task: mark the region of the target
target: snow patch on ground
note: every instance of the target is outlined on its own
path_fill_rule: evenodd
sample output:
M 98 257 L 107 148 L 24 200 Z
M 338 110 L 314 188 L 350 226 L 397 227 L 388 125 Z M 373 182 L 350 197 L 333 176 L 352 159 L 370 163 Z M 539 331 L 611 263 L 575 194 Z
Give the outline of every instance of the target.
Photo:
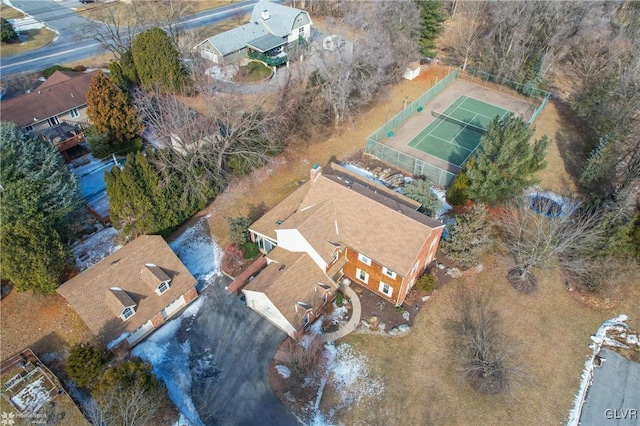
M 350 345 L 343 343 L 336 347 L 336 356 L 331 375 L 331 384 L 335 387 L 340 399 L 339 408 L 345 407 L 349 405 L 359 403 L 365 396 L 380 395 L 384 392 L 384 386 L 381 380 L 372 378 L 369 375 L 366 359 L 363 355 L 358 354 Z
M 335 307 L 330 317 L 331 321 L 332 324 L 336 325 L 346 318 L 348 312 L 346 306 L 341 306 L 343 307 Z
M 349 170 L 359 175 L 374 181 L 382 185 L 386 186 L 384 182 L 376 177 L 374 174 L 365 169 L 361 168 L 349 163 L 342 163 L 341 165 L 348 170 Z
M 123 246 L 117 243 L 118 231 L 112 227 L 107 227 L 93 234 L 87 238 L 74 244 L 71 249 L 76 259 L 76 265 L 82 270 L 88 269 Z
M 290 377 L 291 375 L 291 371 L 287 366 L 283 365 L 276 365 L 276 369 L 281 376 L 286 379 Z
M 440 219 L 440 217 L 452 209 L 452 206 L 447 203 L 446 198 L 446 190 L 436 187 L 432 185 L 431 190 L 438 198 L 441 203 L 441 207 L 436 216 L 437 219 Z
M 129 336 L 129 333 L 127 332 L 123 332 L 120 336 L 107 344 L 107 349 L 110 350 L 121 342 Z
M 567 426 L 578 426 L 584 402 L 588 389 L 591 384 L 594 369 L 596 365 L 594 361 L 596 356 L 607 339 L 607 331 L 614 330 L 622 328 L 627 330 L 628 326 L 625 322 L 628 318 L 624 313 L 614 318 L 604 321 L 594 336 L 590 336 L 593 342 L 590 346 L 593 350 L 591 355 L 587 360 L 583 369 L 579 390 L 575 397 L 574 402 L 568 416 Z
M 197 224 L 189 228 L 179 237 L 169 245 L 190 272 L 199 282 L 197 290 L 200 292 L 205 287 L 212 282 L 214 277 L 220 275 L 219 263 L 222 256 L 222 250 L 211 237 L 206 220 L 200 220 Z
M 189 342 L 180 343 L 176 337 L 176 334 L 180 328 L 182 320 L 196 315 L 201 307 L 206 296 L 202 296 L 195 301 L 177 318 L 170 321 L 151 335 L 142 343 L 138 345 L 132 350 L 132 354 L 139 357 L 152 364 L 154 374 L 165 382 L 168 389 L 169 397 L 182 413 L 180 425 L 199 426 L 203 424 L 190 396 L 192 380 L 189 364 L 189 359 L 191 350 Z
M 332 417 L 335 410 L 343 409 L 354 404 L 359 404 L 364 398 L 384 395 L 384 385 L 381 379 L 370 377 L 370 373 L 367 367 L 367 359 L 355 351 L 351 345 L 344 343 L 336 346 L 331 342 L 324 345 L 327 362 L 326 374 L 321 379 L 321 384 L 314 405 L 314 411 L 311 417 L 310 424 L 314 426 L 333 425 Z M 335 388 L 339 401 L 329 413 L 321 413 L 319 407 L 327 382 Z

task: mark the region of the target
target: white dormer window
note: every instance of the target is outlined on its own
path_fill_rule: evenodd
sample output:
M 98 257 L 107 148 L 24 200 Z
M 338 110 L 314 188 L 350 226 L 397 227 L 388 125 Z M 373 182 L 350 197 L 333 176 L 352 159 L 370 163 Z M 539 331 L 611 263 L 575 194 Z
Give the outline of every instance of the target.
M 164 281 L 157 287 L 156 292 L 159 295 L 161 295 L 169 289 L 169 283 L 168 281 Z
M 362 254 L 360 252 L 358 255 L 358 260 L 365 264 L 369 266 L 371 266 L 371 259 L 370 259 Z
M 135 308 L 133 307 L 128 307 L 124 309 L 121 314 L 120 317 L 125 321 L 129 318 L 135 314 Z
M 397 275 L 395 272 L 385 267 L 383 267 L 382 270 L 383 274 L 392 279 L 395 279 Z

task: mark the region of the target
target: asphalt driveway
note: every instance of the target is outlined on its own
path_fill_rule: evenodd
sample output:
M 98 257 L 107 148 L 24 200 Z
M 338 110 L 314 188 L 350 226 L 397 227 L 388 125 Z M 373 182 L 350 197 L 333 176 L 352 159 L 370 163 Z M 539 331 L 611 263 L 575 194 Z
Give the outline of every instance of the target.
M 222 276 L 202 291 L 201 297 L 205 299 L 197 315 L 191 321 L 184 321 L 177 337 L 181 341 L 188 340 L 191 348 L 190 363 L 192 378 L 191 396 L 203 422 L 208 425 L 273 425 L 284 426 L 297 424 L 296 419 L 277 398 L 270 387 L 268 376 L 268 366 L 280 343 L 285 339 L 286 335 L 242 303 L 238 296 L 227 294 L 225 288 L 231 281 Z

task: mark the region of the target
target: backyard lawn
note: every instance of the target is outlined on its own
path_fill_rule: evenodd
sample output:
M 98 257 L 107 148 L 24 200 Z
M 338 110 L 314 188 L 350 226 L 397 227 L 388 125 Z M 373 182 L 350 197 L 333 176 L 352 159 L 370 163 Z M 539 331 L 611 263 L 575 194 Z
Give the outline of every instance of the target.
M 370 371 L 384 382 L 385 393 L 335 412 L 332 420 L 344 424 L 371 424 L 382 419 L 409 424 L 507 424 L 559 424 L 565 422 L 578 388 L 583 365 L 589 352 L 590 337 L 603 320 L 623 312 L 628 315 L 630 327 L 638 327 L 640 308 L 632 301 L 640 299 L 640 287 L 630 284 L 625 288 L 612 289 L 604 295 L 579 299 L 565 289 L 555 272 L 536 271 L 541 281 L 540 291 L 530 296 L 519 294 L 506 282 L 504 265 L 509 259 L 488 257 L 485 261 L 485 270 L 476 277 L 473 285 L 485 287 L 491 295 L 502 318 L 506 333 L 518 341 L 516 362 L 522 365 L 523 376 L 509 397 L 488 397 L 477 394 L 464 382 L 450 355 L 447 324 L 453 312 L 449 295 L 464 281 L 457 279 L 440 290 L 420 313 L 410 334 L 400 338 L 387 338 L 352 334 L 343 340 L 370 361 Z M 270 208 L 298 187 L 301 181 L 308 178 L 309 169 L 315 163 L 325 164 L 330 158 L 343 159 L 363 148 L 365 137 L 382 124 L 386 116 L 392 116 L 400 110 L 406 96 L 410 102 L 433 85 L 436 76 L 443 77 L 448 68 L 435 66 L 412 82 L 402 81 L 392 91 L 388 98 L 365 113 L 350 126 L 345 126 L 334 137 L 318 142 L 294 141 L 285 154 L 247 177 L 234 181 L 200 216 L 209 215 L 212 235 L 223 248 L 228 243 L 227 224 L 216 217 L 244 215 L 261 203 Z M 573 189 L 567 147 L 575 147 L 580 137 L 557 104 L 549 103 L 537 121 L 536 137 L 546 134 L 553 140 L 547 151 L 549 167 L 538 175 L 543 188 L 561 192 L 566 188 Z M 337 396 L 329 385 L 325 390 L 320 407 L 324 413 L 335 407 Z M 605 296 L 610 299 L 608 305 L 598 304 Z

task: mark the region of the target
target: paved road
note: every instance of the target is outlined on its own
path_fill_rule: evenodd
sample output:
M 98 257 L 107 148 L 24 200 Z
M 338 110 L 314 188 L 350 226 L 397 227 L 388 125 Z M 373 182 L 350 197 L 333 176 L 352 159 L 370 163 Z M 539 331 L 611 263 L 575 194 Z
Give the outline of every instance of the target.
M 188 340 L 191 348 L 192 399 L 203 421 L 208 425 L 219 424 L 275 426 L 297 425 L 297 421 L 273 393 L 268 378 L 268 366 L 279 345 L 287 335 L 245 305 L 234 295 L 228 295 L 224 287 L 231 282 L 226 278 L 220 278 L 203 291 L 204 303 L 192 323 L 184 324 L 178 337 L 179 341 Z
M 593 382 L 588 391 L 580 419 L 580 425 L 587 426 L 625 426 L 640 425 L 640 363 L 629 361 L 614 351 L 604 348 L 600 352 L 600 356 L 605 358 L 601 367 L 597 367 L 594 371 Z
M 0 64 L 0 74 L 5 75 L 23 72 L 32 72 L 39 71 L 49 66 L 77 61 L 97 55 L 103 51 L 101 47 L 97 42 L 84 38 L 83 30 L 92 22 L 75 13 L 72 9 L 80 5 L 79 0 L 11 0 L 13 5 L 31 15 L 59 34 L 57 38 L 47 46 L 33 51 L 2 57 Z M 256 0 L 248 0 L 198 13 L 184 18 L 180 25 L 181 30 L 190 30 L 234 17 L 239 13 L 245 13 L 251 10 Z

